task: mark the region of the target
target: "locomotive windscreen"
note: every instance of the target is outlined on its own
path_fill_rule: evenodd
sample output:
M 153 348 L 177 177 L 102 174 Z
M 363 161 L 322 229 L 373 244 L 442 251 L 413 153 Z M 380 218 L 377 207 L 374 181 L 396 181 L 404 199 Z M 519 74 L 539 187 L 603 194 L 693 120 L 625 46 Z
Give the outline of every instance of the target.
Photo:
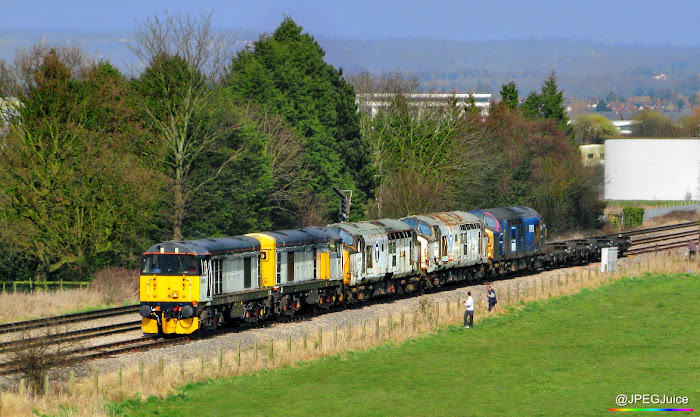
M 142 261 L 142 274 L 174 274 L 199 275 L 198 263 L 195 255 L 175 254 L 148 254 L 143 256 Z

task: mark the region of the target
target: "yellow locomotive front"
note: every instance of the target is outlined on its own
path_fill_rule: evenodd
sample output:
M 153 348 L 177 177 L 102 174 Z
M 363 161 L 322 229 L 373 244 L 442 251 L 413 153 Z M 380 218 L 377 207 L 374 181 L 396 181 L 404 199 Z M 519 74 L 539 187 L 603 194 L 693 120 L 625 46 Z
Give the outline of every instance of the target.
M 202 271 L 205 264 L 203 256 L 188 252 L 184 252 L 176 245 L 163 244 L 153 248 L 143 255 L 140 282 L 140 313 L 142 317 L 142 329 L 145 334 L 191 334 L 199 328 L 199 319 L 197 314 L 197 306 L 200 301 L 200 284 L 203 277 Z

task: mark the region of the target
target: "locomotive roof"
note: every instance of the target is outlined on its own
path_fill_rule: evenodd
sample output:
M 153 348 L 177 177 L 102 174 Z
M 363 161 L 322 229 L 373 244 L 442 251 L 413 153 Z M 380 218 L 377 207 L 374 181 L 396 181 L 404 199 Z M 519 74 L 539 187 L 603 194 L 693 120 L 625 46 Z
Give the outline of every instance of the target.
M 471 213 L 456 211 L 450 212 L 441 212 L 422 215 L 415 215 L 405 217 L 407 218 L 413 218 L 422 221 L 431 226 L 457 225 L 471 223 L 479 223 L 479 218 Z
M 337 231 L 324 227 L 313 226 L 304 228 L 269 232 L 262 233 L 274 238 L 277 245 L 282 246 L 286 246 L 301 245 L 327 242 L 333 240 L 340 239 Z
M 227 237 L 181 241 L 169 241 L 156 244 L 148 249 L 144 254 L 153 254 L 166 253 L 194 254 L 195 255 L 216 254 L 230 252 L 238 252 L 255 251 L 260 249 L 260 244 L 257 239 L 247 236 L 235 236 L 233 237 Z
M 465 212 L 459 211 L 453 211 L 449 212 L 444 212 L 432 213 L 425 216 L 438 219 L 444 223 L 450 225 L 458 225 L 470 223 L 478 223 L 479 221 L 478 217 L 473 214 Z
M 409 232 L 413 230 L 410 225 L 406 224 L 406 223 L 399 220 L 393 219 L 381 219 L 372 221 L 370 222 L 383 227 L 387 233 Z
M 328 227 L 331 228 L 341 229 L 344 230 L 353 236 L 361 236 L 381 234 L 385 233 L 386 230 L 384 226 L 374 223 L 367 221 L 363 222 L 343 223 L 337 223 L 329 225 Z
M 540 217 L 540 216 L 534 209 L 524 206 L 511 206 L 513 207 L 492 208 L 488 209 L 476 210 L 469 212 L 475 214 L 480 213 L 488 213 L 499 219 L 508 220 L 521 218 Z

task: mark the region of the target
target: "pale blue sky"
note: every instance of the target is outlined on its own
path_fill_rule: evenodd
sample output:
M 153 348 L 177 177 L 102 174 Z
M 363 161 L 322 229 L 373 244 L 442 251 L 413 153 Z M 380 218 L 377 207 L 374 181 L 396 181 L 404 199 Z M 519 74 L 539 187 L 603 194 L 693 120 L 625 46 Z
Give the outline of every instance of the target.
M 0 17 L 0 30 L 13 28 L 111 30 L 130 30 L 134 28 L 134 20 L 160 14 L 166 9 L 171 12 L 207 13 L 214 10 L 214 26 L 249 29 L 260 33 L 273 31 L 285 15 L 289 15 L 308 32 L 315 36 L 360 39 L 395 38 L 425 38 L 459 40 L 493 40 L 553 37 L 609 43 L 635 43 L 643 45 L 700 45 L 700 0 L 531 0 L 517 1 L 495 0 L 315 0 L 167 0 L 118 0 L 114 1 L 88 0 L 4 0 Z

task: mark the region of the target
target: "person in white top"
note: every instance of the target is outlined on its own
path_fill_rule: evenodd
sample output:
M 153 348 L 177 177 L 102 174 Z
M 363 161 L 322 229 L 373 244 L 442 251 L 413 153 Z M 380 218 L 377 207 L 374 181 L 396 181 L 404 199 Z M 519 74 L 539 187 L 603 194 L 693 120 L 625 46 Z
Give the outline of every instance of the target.
M 473 327 L 474 304 L 473 298 L 471 296 L 471 292 L 467 292 L 468 297 L 467 300 L 462 302 L 466 309 L 464 316 L 464 320 L 465 328 Z

